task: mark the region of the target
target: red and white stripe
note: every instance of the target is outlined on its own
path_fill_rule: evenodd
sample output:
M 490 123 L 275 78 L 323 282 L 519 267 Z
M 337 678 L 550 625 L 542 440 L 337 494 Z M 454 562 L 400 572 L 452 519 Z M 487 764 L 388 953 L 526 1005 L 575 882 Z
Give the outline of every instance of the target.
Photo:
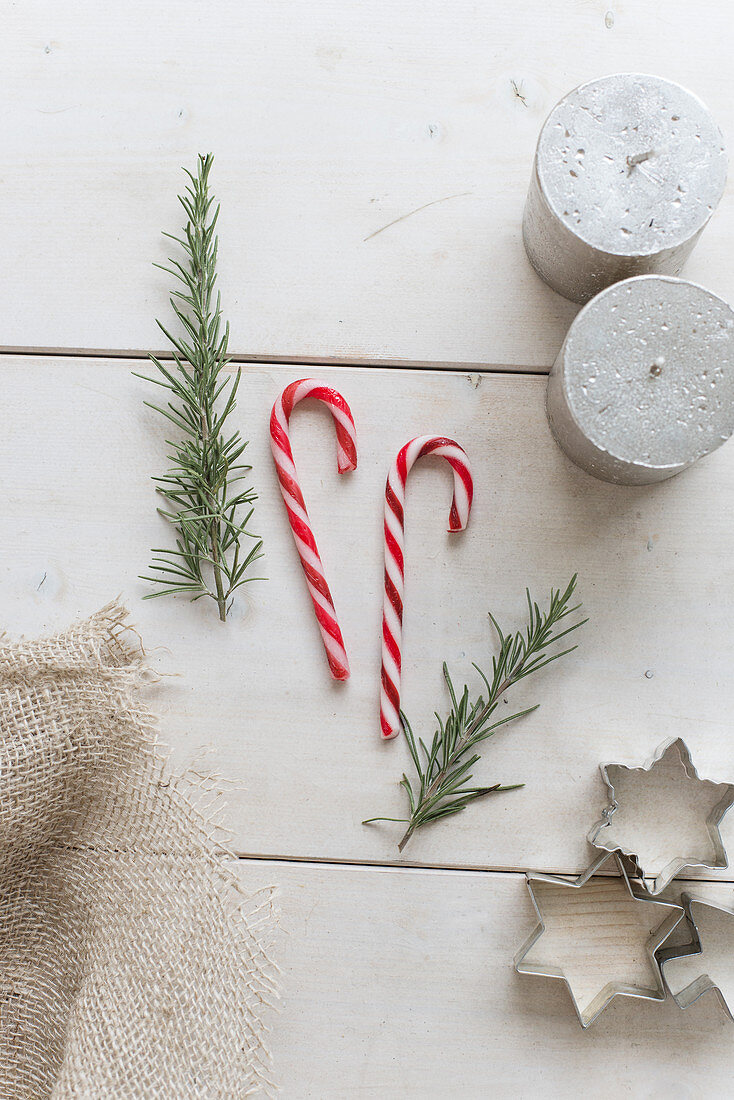
M 385 555 L 380 718 L 382 737 L 389 740 L 400 732 L 400 703 L 405 544 L 404 523 L 405 488 L 408 473 L 418 459 L 429 454 L 445 458 L 453 469 L 454 489 L 448 528 L 450 533 L 463 530 L 467 525 L 473 498 L 473 483 L 470 465 L 466 453 L 458 443 L 445 437 L 425 435 L 413 439 L 401 449 L 388 475 L 386 488 L 384 522 Z
M 336 428 L 338 471 L 344 473 L 355 469 L 357 465 L 355 425 L 350 409 L 343 397 L 335 390 L 314 379 L 303 379 L 289 384 L 273 406 L 270 422 L 271 448 L 283 498 L 324 644 L 332 676 L 337 680 L 346 680 L 349 676 L 349 666 L 342 635 L 298 480 L 289 437 L 289 419 L 295 405 L 309 397 L 325 403 L 332 414 Z

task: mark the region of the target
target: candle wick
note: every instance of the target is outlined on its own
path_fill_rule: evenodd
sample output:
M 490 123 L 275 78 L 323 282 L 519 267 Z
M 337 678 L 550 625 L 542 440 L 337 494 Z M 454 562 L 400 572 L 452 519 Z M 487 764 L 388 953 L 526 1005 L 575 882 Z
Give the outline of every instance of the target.
M 651 149 L 646 152 L 633 155 L 625 157 L 629 176 L 635 167 L 643 163 L 651 158 L 655 154 L 655 150 Z

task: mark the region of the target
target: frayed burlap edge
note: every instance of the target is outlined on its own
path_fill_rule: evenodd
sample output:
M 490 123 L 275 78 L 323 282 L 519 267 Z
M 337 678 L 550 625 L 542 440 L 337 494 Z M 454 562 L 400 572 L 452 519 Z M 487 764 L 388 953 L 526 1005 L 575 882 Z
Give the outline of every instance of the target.
M 41 688 L 46 675 L 55 683 L 75 674 L 82 653 L 90 668 L 106 681 L 124 713 L 127 732 L 132 734 L 136 775 L 145 775 L 152 791 L 157 788 L 173 815 L 186 824 L 186 841 L 194 858 L 206 858 L 208 882 L 221 910 L 222 934 L 229 937 L 240 959 L 246 986 L 247 1032 L 232 1038 L 246 1046 L 253 1081 L 240 1095 L 271 1094 L 277 1089 L 271 1074 L 271 1057 L 266 1041 L 267 1027 L 263 1016 L 279 1002 L 279 970 L 270 956 L 278 923 L 273 889 L 250 895 L 234 872 L 236 857 L 230 846 L 230 835 L 221 824 L 220 815 L 227 785 L 215 778 L 190 771 L 178 775 L 170 769 L 170 752 L 161 747 L 158 737 L 158 723 L 140 697 L 144 686 L 159 679 L 151 669 L 139 634 L 129 622 L 129 612 L 117 599 L 87 619 L 74 624 L 66 631 L 35 642 L 9 642 L 6 636 L 0 637 L 0 682 L 5 686 L 15 678 L 22 682 L 27 674 L 34 681 L 34 690 Z M 46 641 L 53 650 L 53 665 L 47 670 L 39 666 L 38 651 Z M 54 1099 L 73 1094 L 52 1092 Z M 104 856 L 104 844 L 94 850 Z M 65 667 L 65 652 L 70 660 Z

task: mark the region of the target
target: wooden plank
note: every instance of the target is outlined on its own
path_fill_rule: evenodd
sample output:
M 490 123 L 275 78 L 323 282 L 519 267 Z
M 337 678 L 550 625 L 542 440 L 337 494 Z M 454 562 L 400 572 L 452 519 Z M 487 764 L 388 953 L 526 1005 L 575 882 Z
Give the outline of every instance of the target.
M 535 918 L 522 876 L 250 863 L 242 861 L 239 872 L 247 886 L 278 885 L 282 917 L 283 1012 L 272 1023 L 273 1064 L 286 1096 L 309 1098 L 365 1097 L 422 1098 L 506 1096 L 557 1098 L 614 1094 L 635 1096 L 728 1096 L 731 1078 L 730 1025 L 711 993 L 683 1012 L 673 1004 L 616 998 L 586 1034 L 578 1024 L 567 990 L 559 980 L 516 975 L 511 964 L 514 953 L 534 926 Z
M 409 762 L 404 742 L 379 743 L 377 718 L 382 590 L 382 503 L 387 465 L 407 438 L 428 431 L 448 433 L 465 445 L 475 468 L 476 496 L 468 531 L 459 537 L 446 535 L 451 479 L 446 466 L 428 460 L 414 468 L 408 487 L 404 705 L 418 733 L 432 734 L 434 709 L 446 710 L 440 661 L 478 687 L 469 663 L 489 664 L 492 646 L 487 609 L 507 628 L 523 624 L 525 584 L 539 598 L 578 570 L 580 595 L 590 618 L 578 652 L 517 688 L 514 705 L 543 704 L 538 712 L 495 738 L 476 773 L 481 781 L 525 782 L 525 789 L 489 800 L 412 839 L 405 859 L 427 864 L 581 871 L 590 861 L 585 837 L 606 801 L 597 766 L 602 761 L 644 762 L 666 737 L 683 736 L 702 775 L 722 781 L 733 778 L 731 624 L 734 617 L 734 559 L 730 550 L 734 509 L 734 445 L 729 444 L 685 474 L 657 486 L 627 490 L 597 482 L 568 463 L 548 434 L 543 408 L 544 382 L 538 377 L 323 368 L 318 371 L 352 403 L 359 436 L 359 468 L 352 476 L 337 477 L 332 422 L 324 409 L 304 406 L 292 418 L 296 462 L 347 642 L 353 678 L 341 686 L 331 681 L 279 493 L 269 451 L 268 412 L 276 394 L 299 373 L 289 366 L 249 367 L 244 375 L 236 418 L 250 446 L 259 499 L 255 522 L 265 541 L 267 582 L 248 587 L 230 625 L 220 625 L 213 607 L 168 599 L 142 602 L 149 549 L 171 537 L 158 515 L 149 478 L 165 466 L 162 420 L 142 406 L 150 388 L 130 374 L 130 362 L 18 358 L 0 361 L 4 416 L 0 450 L 0 620 L 11 634 L 60 628 L 122 592 L 157 667 L 170 674 L 149 696 L 177 762 L 224 775 L 236 785 L 227 810 L 238 853 L 383 862 L 397 858 L 398 825 L 362 827 L 363 817 L 404 812 L 398 780 Z M 724 821 L 724 841 L 734 842 L 734 814 Z
M 707 101 L 726 133 L 734 135 L 734 105 L 728 84 L 734 32 L 728 5 L 716 0 L 669 0 L 663 5 L 604 0 L 527 0 L 515 5 L 478 4 L 471 0 L 370 0 L 358 5 L 326 0 L 220 0 L 204 7 L 194 0 L 132 0 L 114 9 L 91 0 L 68 3 L 37 0 L 7 7 L 0 50 L 6 90 L 3 102 L 4 261 L 0 273 L 4 347 L 134 349 L 161 346 L 153 317 L 166 314 L 166 279 L 151 263 L 167 255 L 159 231 L 177 229 L 181 164 L 191 165 L 198 151 L 216 152 L 215 189 L 222 202 L 221 283 L 235 351 L 254 357 L 453 365 L 500 364 L 547 369 L 576 309 L 547 289 L 528 267 L 520 240 L 520 220 L 535 142 L 543 119 L 557 99 L 579 82 L 613 71 L 651 71 L 687 84 Z M 734 272 L 730 260 L 734 213 L 730 187 L 687 272 L 726 298 L 734 299 Z

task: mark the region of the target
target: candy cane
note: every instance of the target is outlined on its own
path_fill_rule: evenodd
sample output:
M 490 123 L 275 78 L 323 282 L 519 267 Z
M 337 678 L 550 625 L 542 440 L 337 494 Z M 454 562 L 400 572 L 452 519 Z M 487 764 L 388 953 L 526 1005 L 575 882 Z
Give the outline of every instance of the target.
M 431 454 L 445 458 L 453 469 L 454 489 L 448 528 L 450 533 L 463 530 L 467 525 L 473 498 L 473 483 L 470 465 L 466 453 L 458 443 L 445 437 L 425 435 L 413 439 L 401 449 L 388 475 L 385 494 L 384 532 L 385 548 L 384 602 L 383 607 L 380 723 L 383 739 L 395 738 L 400 729 L 400 701 L 405 542 L 404 529 L 405 488 L 408 472 L 419 458 Z
M 349 667 L 343 639 L 304 501 L 298 482 L 288 431 L 290 416 L 295 405 L 308 398 L 314 398 L 326 404 L 332 415 L 336 427 L 338 471 L 344 473 L 355 469 L 357 465 L 355 426 L 350 409 L 343 397 L 335 390 L 313 379 L 302 379 L 288 385 L 273 406 L 270 421 L 271 448 L 283 498 L 324 644 L 332 676 L 337 680 L 346 680 L 349 676 Z

